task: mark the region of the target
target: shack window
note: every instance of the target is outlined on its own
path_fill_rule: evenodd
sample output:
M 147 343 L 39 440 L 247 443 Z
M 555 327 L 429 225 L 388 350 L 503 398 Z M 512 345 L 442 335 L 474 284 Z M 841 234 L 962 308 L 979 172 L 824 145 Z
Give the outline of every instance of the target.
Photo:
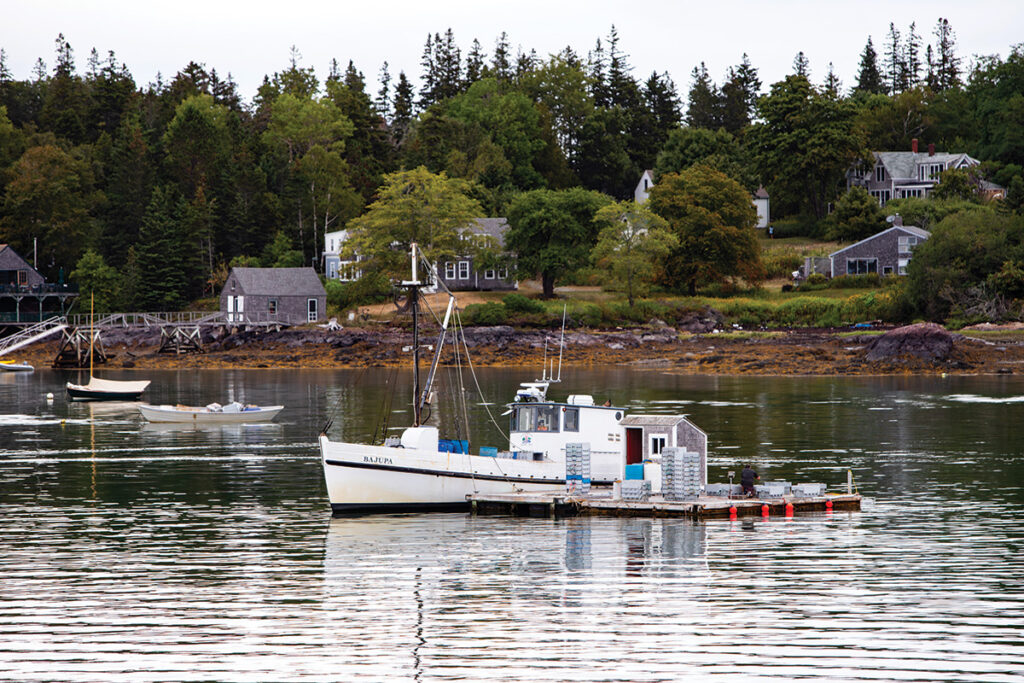
M 269 315 L 273 316 L 277 314 L 278 310 L 278 299 L 268 299 L 268 311 Z
M 563 432 L 579 432 L 579 408 L 564 408 Z
M 660 454 L 667 444 L 667 436 L 663 434 L 658 435 L 653 435 L 650 437 L 651 443 L 650 454 L 655 455 Z

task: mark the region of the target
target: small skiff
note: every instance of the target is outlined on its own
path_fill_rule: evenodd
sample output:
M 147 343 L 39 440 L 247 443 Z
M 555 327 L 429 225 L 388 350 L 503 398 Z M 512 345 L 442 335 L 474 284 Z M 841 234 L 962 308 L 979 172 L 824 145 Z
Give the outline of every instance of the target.
M 271 421 L 285 406 L 264 406 L 244 405 L 234 402 L 225 406 L 214 403 L 204 407 L 194 407 L 178 405 L 152 405 L 144 404 L 139 406 L 141 414 L 150 422 L 169 423 L 247 423 Z
M 0 371 L 13 372 L 30 372 L 34 370 L 33 366 L 25 362 L 19 362 L 12 360 L 0 360 Z
M 150 384 L 150 380 L 134 381 L 124 381 L 108 380 L 91 377 L 87 385 L 78 385 L 67 382 L 66 387 L 68 396 L 71 400 L 82 401 L 114 400 L 129 401 L 139 400 L 142 393 Z

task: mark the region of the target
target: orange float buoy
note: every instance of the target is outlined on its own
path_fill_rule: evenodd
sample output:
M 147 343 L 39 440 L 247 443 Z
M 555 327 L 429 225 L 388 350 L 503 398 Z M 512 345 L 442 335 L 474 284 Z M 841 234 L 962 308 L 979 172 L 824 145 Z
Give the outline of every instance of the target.
M 730 519 L 735 519 L 737 516 L 738 511 L 736 507 L 734 505 L 729 508 L 729 511 Z
M 769 505 L 766 503 L 762 505 L 761 512 L 763 517 L 768 517 L 770 512 Z
M 794 507 L 791 502 L 787 502 L 785 509 L 785 513 L 787 517 L 792 517 L 794 514 Z

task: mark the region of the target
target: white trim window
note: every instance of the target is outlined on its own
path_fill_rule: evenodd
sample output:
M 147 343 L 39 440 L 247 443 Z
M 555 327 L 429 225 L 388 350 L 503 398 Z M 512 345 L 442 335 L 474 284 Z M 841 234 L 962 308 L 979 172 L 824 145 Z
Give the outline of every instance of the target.
M 875 182 L 883 182 L 885 179 L 885 166 L 880 164 L 875 166 Z
M 486 269 L 484 273 L 484 279 L 488 280 L 492 280 L 495 279 L 495 270 L 493 269 Z
M 508 280 L 508 268 L 499 268 L 496 274 L 498 279 L 503 280 Z
M 456 277 L 456 264 L 453 262 L 445 262 L 445 280 L 454 280 Z
M 458 279 L 463 280 L 469 279 L 470 275 L 470 261 L 458 261 Z
M 665 434 L 654 434 L 650 436 L 650 455 L 659 455 L 667 445 L 668 436 Z
M 915 236 L 899 236 L 898 241 L 898 251 L 900 255 L 909 254 L 918 243 L 918 238 Z

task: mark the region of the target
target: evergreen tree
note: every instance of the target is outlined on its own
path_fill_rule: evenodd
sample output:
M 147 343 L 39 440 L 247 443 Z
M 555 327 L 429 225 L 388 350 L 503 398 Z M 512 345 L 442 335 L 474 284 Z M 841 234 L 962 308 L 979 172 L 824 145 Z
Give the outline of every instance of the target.
M 961 60 L 956 54 L 955 35 L 947 19 L 939 18 L 934 33 L 936 40 L 936 90 L 941 91 L 960 86 L 960 70 Z
M 116 133 L 110 159 L 105 192 L 108 202 L 106 208 L 103 254 L 112 265 L 121 266 L 129 246 L 136 243 L 141 223 L 147 207 L 154 182 L 154 172 L 149 160 L 149 148 L 138 115 L 132 111 L 125 118 Z
M 655 143 L 655 149 L 661 149 L 671 130 L 678 127 L 682 119 L 680 99 L 673 81 L 667 72 L 660 75 L 654 71 L 644 84 L 643 98 L 645 109 L 650 112 L 653 120 Z
M 793 65 L 793 75 L 802 76 L 809 79 L 810 77 L 810 72 L 809 61 L 804 52 L 800 50 L 794 58 Z
M 507 33 L 503 31 L 496 41 L 494 53 L 491 64 L 491 71 L 490 75 L 494 77 L 502 87 L 511 82 L 513 73 L 512 74 L 511 56 Z
M 921 45 L 921 38 L 916 32 L 916 22 L 911 22 L 905 46 L 906 61 L 905 59 L 906 77 L 906 81 L 908 88 L 914 88 L 919 85 L 921 77 L 921 57 L 920 53 Z
M 388 70 L 388 62 L 384 61 L 379 74 L 378 78 L 380 85 L 374 105 L 377 111 L 386 121 L 390 121 L 392 117 L 392 107 L 390 85 L 391 87 L 391 77 Z
M 864 93 L 881 94 L 886 93 L 886 87 L 878 67 L 877 54 L 873 46 L 870 35 L 861 56 L 856 89 Z
M 934 92 L 938 92 L 938 79 L 935 60 L 932 46 L 929 44 L 926 48 L 926 66 L 925 85 Z
M 474 83 L 482 78 L 484 73 L 486 55 L 483 53 L 480 41 L 474 38 L 469 52 L 466 59 L 463 90 L 467 89 Z
M 463 81 L 461 75 L 461 52 L 455 41 L 452 29 L 448 28 L 443 37 L 436 33 L 434 37 L 433 61 L 436 75 L 434 97 L 435 102 L 449 99 L 463 91 Z
M 835 75 L 834 70 L 833 63 L 829 62 L 827 75 L 824 83 L 823 84 L 823 92 L 834 98 L 838 98 L 841 87 L 841 80 Z
M 88 96 L 81 78 L 76 75 L 72 48 L 61 33 L 56 40 L 56 62 L 53 75 L 48 85 L 40 116 L 43 127 L 69 140 L 76 145 L 86 141 L 86 123 L 89 107 Z
M 907 70 L 904 55 L 904 51 L 899 31 L 891 21 L 886 46 L 885 57 L 886 83 L 889 94 L 896 94 L 902 92 L 906 89 L 906 78 Z
M 412 119 L 414 110 L 413 99 L 413 88 L 403 71 L 400 71 L 393 99 L 393 113 L 391 125 L 392 136 L 396 147 L 400 147 L 405 139 Z
M 608 43 L 609 47 L 608 82 L 611 106 L 622 106 L 629 109 L 639 106 L 639 90 L 636 82 L 630 74 L 632 68 L 628 62 L 628 56 L 620 51 L 618 46 L 619 38 L 614 24 L 609 32 Z
M 721 126 L 721 120 L 719 108 L 721 97 L 716 86 L 709 76 L 705 63 L 701 62 L 699 66 L 694 68 L 691 74 L 693 81 L 689 91 L 689 103 L 686 116 L 686 120 L 689 126 L 716 129 Z
M 601 40 L 598 39 L 593 50 L 588 53 L 588 75 L 591 85 L 592 98 L 596 107 L 606 107 L 611 106 L 611 91 L 607 74 L 607 58 Z
M 184 201 L 173 186 L 164 185 L 155 188 L 140 226 L 137 254 L 137 261 L 146 266 L 139 271 L 138 282 L 138 302 L 140 309 L 154 311 L 171 311 L 180 309 L 186 300 L 188 277 L 182 258 L 184 238 L 182 227 L 182 219 L 185 212 Z M 193 253 L 194 249 L 186 250 Z
M 421 60 L 422 73 L 421 77 L 422 85 L 419 94 L 419 100 L 418 105 L 420 109 L 424 110 L 437 101 L 437 93 L 439 76 L 434 53 L 434 42 L 428 33 Z

